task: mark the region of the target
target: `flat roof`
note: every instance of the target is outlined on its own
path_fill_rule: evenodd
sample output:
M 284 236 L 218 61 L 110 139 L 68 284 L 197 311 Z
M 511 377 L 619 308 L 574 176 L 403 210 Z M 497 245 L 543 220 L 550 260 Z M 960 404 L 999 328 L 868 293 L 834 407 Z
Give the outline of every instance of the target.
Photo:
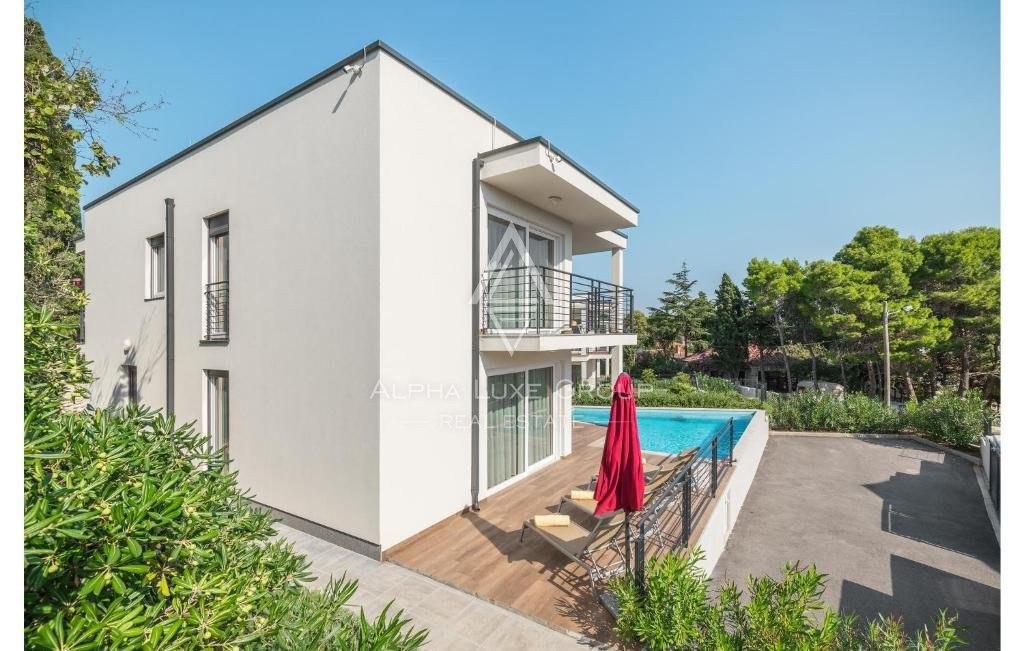
M 83 206 L 83 210 L 87 210 L 131 187 L 217 140 L 322 81 L 342 71 L 344 67 L 357 62 L 375 51 L 383 51 L 468 108 L 521 142 L 510 146 L 517 146 L 526 142 L 544 142 L 560 157 L 635 211 L 640 211 L 620 195 L 545 139 L 538 136 L 525 141 L 523 137 L 461 95 L 382 41 L 376 40 L 308 79 L 195 143 L 153 166 Z

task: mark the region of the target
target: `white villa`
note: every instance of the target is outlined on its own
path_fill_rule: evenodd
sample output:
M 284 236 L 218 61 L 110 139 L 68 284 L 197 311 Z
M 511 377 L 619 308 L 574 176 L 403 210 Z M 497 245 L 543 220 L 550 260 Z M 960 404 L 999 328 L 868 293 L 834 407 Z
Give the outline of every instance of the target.
M 411 536 L 571 453 L 571 387 L 576 363 L 580 382 L 601 371 L 614 377 L 622 368 L 622 346 L 637 343 L 627 324 L 634 297 L 623 281 L 624 230 L 638 225 L 638 209 L 545 139 L 521 137 L 379 40 L 85 206 L 86 309 L 83 348 L 96 376 L 91 403 L 112 408 L 134 401 L 173 411 L 179 424 L 194 421 L 215 448 L 225 448 L 243 486 L 287 523 L 374 558 Z M 607 251 L 611 262 L 607 282 L 573 274 L 573 256 Z

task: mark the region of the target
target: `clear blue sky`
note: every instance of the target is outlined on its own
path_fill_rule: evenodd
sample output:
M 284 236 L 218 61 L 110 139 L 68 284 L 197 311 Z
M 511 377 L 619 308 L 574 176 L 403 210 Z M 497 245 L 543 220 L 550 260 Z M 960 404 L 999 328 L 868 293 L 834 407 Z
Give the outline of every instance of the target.
M 999 224 L 999 8 L 997 0 L 931 1 L 672 3 L 530 2 L 499 3 L 259 2 L 69 2 L 40 0 L 34 8 L 59 56 L 78 44 L 110 78 L 126 81 L 145 98 L 164 97 L 170 104 L 143 120 L 158 130 L 151 141 L 110 129 L 106 141 L 123 162 L 110 179 L 94 179 L 84 191 L 85 202 L 190 144 L 373 40 L 382 39 L 524 136 L 545 135 L 641 209 L 640 227 L 632 230 L 626 260 L 627 284 L 638 290 L 638 307 L 654 305 L 666 279 L 685 259 L 710 295 L 724 271 L 740 282 L 750 257 L 830 258 L 861 226 L 882 223 L 916 236 L 974 225 Z M 578 271 L 608 278 L 607 254 L 578 261 Z

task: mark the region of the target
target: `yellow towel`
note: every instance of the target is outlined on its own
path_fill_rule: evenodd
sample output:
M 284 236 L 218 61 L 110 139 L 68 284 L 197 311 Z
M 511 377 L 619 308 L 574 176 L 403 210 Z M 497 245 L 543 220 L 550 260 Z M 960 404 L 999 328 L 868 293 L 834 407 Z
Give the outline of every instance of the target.
M 545 515 L 538 515 L 534 516 L 534 524 L 539 527 L 562 526 L 569 526 L 571 521 L 568 515 L 560 514 L 549 514 Z
M 573 500 L 594 500 L 594 491 L 590 490 L 571 490 L 570 497 Z

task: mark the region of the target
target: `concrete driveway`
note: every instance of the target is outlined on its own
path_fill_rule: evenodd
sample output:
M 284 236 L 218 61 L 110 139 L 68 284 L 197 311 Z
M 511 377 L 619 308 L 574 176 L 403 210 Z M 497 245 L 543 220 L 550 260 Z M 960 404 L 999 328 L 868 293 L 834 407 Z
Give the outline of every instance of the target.
M 824 596 L 829 606 L 870 619 L 881 613 L 903 616 L 909 630 L 929 625 L 942 607 L 958 613 L 970 649 L 999 649 L 1000 553 L 971 462 L 911 440 L 890 438 L 819 437 L 772 435 L 749 493 L 724 553 L 712 574 L 716 584 L 730 579 L 742 585 L 749 574 L 779 575 L 780 567 L 789 560 L 812 564 L 830 575 Z

